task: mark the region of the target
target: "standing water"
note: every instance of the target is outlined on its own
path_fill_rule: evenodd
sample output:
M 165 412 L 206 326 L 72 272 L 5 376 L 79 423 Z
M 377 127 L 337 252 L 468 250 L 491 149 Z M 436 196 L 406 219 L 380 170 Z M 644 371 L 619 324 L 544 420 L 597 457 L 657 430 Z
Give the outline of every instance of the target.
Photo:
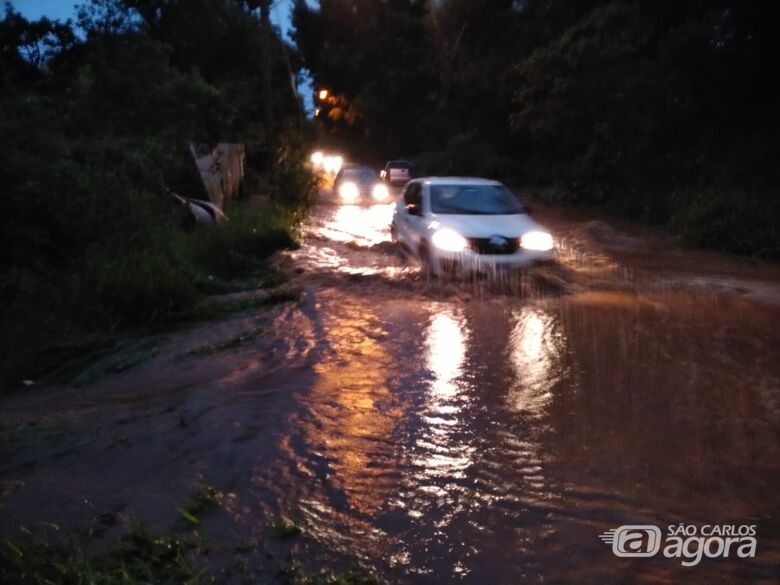
M 4 532 L 22 518 L 44 516 L 75 525 L 111 505 L 164 525 L 161 512 L 198 476 L 227 493 L 227 516 L 205 526 L 221 536 L 216 557 L 260 530 L 269 517 L 292 518 L 302 529 L 306 553 L 325 562 L 356 563 L 389 582 L 691 583 L 776 582 L 780 576 L 780 448 L 780 269 L 729 257 L 681 250 L 654 233 L 635 236 L 602 222 L 543 209 L 539 220 L 555 232 L 559 265 L 532 269 L 520 275 L 452 282 L 427 279 L 414 262 L 399 257 L 389 240 L 390 206 L 321 206 L 307 222 L 302 247 L 283 258 L 305 292 L 302 303 L 258 317 L 263 335 L 254 345 L 197 360 L 158 362 L 90 388 L 59 392 L 68 406 L 45 427 L 68 438 L 62 452 L 47 452 L 25 431 L 11 432 L 16 463 L 4 470 L 26 486 L 6 493 Z M 624 525 L 657 526 L 665 542 L 669 526 L 755 526 L 756 554 L 742 559 L 734 549 L 713 559 L 690 549 L 688 556 L 619 556 L 598 536 Z M 19 427 L 52 405 L 19 398 L 7 405 Z M 110 427 L 119 417 L 129 420 L 126 440 L 113 449 Z M 86 509 L 73 508 L 76 497 L 92 502 Z M 153 396 L 138 389 L 160 388 Z M 67 431 L 77 427 L 79 441 Z

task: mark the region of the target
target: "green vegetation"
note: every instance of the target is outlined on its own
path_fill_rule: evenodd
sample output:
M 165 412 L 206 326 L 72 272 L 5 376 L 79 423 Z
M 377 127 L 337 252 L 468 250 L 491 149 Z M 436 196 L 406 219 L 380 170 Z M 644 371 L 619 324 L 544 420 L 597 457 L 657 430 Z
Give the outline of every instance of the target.
M 274 532 L 277 538 L 284 539 L 300 535 L 302 533 L 302 529 L 295 523 L 285 518 L 277 518 L 273 525 Z
M 372 585 L 381 582 L 363 570 L 334 571 L 325 569 L 310 570 L 305 559 L 298 559 L 292 551 L 284 556 L 285 562 L 269 560 L 275 556 L 255 537 L 245 545 L 236 547 L 231 566 L 209 566 L 208 560 L 211 547 L 207 538 L 200 530 L 200 516 L 221 503 L 222 494 L 212 486 L 204 485 L 199 488 L 191 500 L 178 511 L 186 522 L 178 525 L 176 530 L 162 535 L 149 532 L 139 523 L 130 522 L 125 526 L 121 538 L 98 553 L 90 554 L 74 542 L 51 543 L 33 540 L 22 542 L 0 538 L 0 582 L 24 585 L 39 585 L 53 583 L 64 585 L 105 585 L 147 583 L 176 585 L 230 581 L 230 577 L 243 576 L 247 581 L 256 569 L 265 575 L 264 582 L 271 578 L 276 582 L 305 585 Z M 286 520 L 278 519 L 269 527 L 277 541 L 285 541 L 301 534 L 301 528 Z M 278 542 L 276 546 L 289 547 L 290 543 Z M 253 567 L 253 562 L 260 562 L 260 567 Z
M 13 543 L 6 539 L 0 540 L 0 582 L 22 585 L 38 585 L 46 583 L 56 583 L 64 585 L 103 585 L 149 583 L 185 584 L 199 582 L 187 556 L 188 548 L 181 539 L 175 536 L 162 536 L 151 534 L 139 525 L 130 525 L 120 541 L 100 556 L 88 557 L 79 547 L 38 542 L 29 544 Z
M 665 0 L 503 0 L 487 3 L 476 0 L 443 0 L 439 2 L 352 2 L 321 0 L 317 6 L 298 0 L 295 9 L 296 41 L 316 84 L 330 89 L 330 96 L 320 103 L 322 132 L 354 155 L 378 162 L 405 155 L 417 159 L 424 174 L 488 175 L 517 185 L 538 187 L 537 194 L 561 202 L 596 205 L 671 228 L 692 244 L 780 259 L 780 176 L 776 162 L 780 156 L 780 97 L 772 73 L 780 45 L 772 7 L 756 0 L 700 0 L 682 3 Z
M 266 260 L 274 251 L 295 245 L 297 226 L 311 197 L 313 180 L 304 165 L 304 139 L 298 97 L 290 91 L 289 64 L 295 65 L 295 50 L 272 31 L 272 98 L 274 118 L 270 128 L 258 105 L 264 95 L 261 29 L 255 3 L 226 0 L 162 3 L 156 0 L 90 0 L 78 9 L 78 23 L 28 22 L 7 4 L 0 25 L 0 136 L 0 178 L 4 193 L 0 227 L 7 243 L 0 251 L 1 387 L 18 386 L 22 379 L 65 379 L 87 361 L 103 356 L 124 332 L 162 327 L 170 321 L 203 315 L 204 295 L 273 284 L 280 280 Z M 212 145 L 220 141 L 244 143 L 247 151 L 245 192 L 270 195 L 271 205 L 234 204 L 228 211 L 231 220 L 211 229 L 185 230 L 185 211 L 170 191 L 194 198 L 206 198 L 187 145 Z
M 210 509 L 218 506 L 222 499 L 222 494 L 214 486 L 208 485 L 202 485 L 186 505 L 178 510 L 180 514 L 185 520 L 191 524 L 196 525 L 200 523 L 199 516 Z

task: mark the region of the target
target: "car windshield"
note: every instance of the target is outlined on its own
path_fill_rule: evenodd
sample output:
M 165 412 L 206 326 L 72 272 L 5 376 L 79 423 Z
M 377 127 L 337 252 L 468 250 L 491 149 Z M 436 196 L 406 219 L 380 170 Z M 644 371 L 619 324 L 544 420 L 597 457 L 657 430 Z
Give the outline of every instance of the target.
M 342 177 L 346 180 L 362 182 L 366 182 L 371 181 L 375 179 L 375 173 L 369 168 L 365 167 L 363 168 L 349 169 L 345 170 Z
M 448 214 L 506 215 L 524 213 L 524 210 L 515 197 L 504 187 L 500 185 L 432 185 L 431 190 L 431 206 L 433 213 Z

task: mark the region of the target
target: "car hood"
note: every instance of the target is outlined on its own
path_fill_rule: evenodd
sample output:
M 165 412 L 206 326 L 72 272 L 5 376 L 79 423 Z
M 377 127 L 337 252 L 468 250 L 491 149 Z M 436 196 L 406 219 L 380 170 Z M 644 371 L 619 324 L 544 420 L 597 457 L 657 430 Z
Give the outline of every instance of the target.
M 340 184 L 350 183 L 354 183 L 360 190 L 370 189 L 374 186 L 380 182 L 376 179 L 355 180 L 349 179 L 343 179 Z
M 432 219 L 439 222 L 440 226 L 450 228 L 465 237 L 478 238 L 488 238 L 495 235 L 511 238 L 519 237 L 528 232 L 537 230 L 548 231 L 533 220 L 526 214 L 500 215 L 467 215 L 433 214 Z

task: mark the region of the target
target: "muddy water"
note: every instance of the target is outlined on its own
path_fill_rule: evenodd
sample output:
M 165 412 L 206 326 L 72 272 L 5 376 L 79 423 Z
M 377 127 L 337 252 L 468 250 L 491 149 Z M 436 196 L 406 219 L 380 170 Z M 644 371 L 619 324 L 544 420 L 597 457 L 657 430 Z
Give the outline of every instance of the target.
M 392 582 L 710 583 L 775 582 L 780 578 L 780 269 L 740 259 L 683 250 L 658 234 L 576 213 L 539 209 L 537 219 L 552 228 L 558 241 L 559 266 L 538 268 L 517 276 L 454 282 L 428 281 L 413 262 L 399 257 L 389 242 L 390 207 L 320 206 L 307 223 L 303 246 L 282 259 L 306 294 L 301 303 L 161 340 L 164 351 L 147 365 L 91 387 L 63 389 L 8 400 L 4 405 L 4 494 L 0 528 L 5 532 L 55 521 L 69 527 L 87 527 L 101 511 L 122 512 L 163 527 L 194 482 L 205 480 L 228 494 L 221 513 L 203 523 L 215 540 L 216 565 L 278 515 L 294 519 L 304 529 L 297 552 L 323 563 L 355 563 Z M 694 567 L 681 567 L 680 558 L 618 558 L 597 536 L 621 525 L 674 525 L 755 524 L 758 544 L 756 558 L 705 558 Z M 249 346 L 197 358 L 187 357 L 187 348 L 220 337 L 220 326 L 228 334 L 246 330 L 261 332 Z M 272 581 L 279 576 L 266 570 L 264 558 L 250 557 L 249 580 Z

